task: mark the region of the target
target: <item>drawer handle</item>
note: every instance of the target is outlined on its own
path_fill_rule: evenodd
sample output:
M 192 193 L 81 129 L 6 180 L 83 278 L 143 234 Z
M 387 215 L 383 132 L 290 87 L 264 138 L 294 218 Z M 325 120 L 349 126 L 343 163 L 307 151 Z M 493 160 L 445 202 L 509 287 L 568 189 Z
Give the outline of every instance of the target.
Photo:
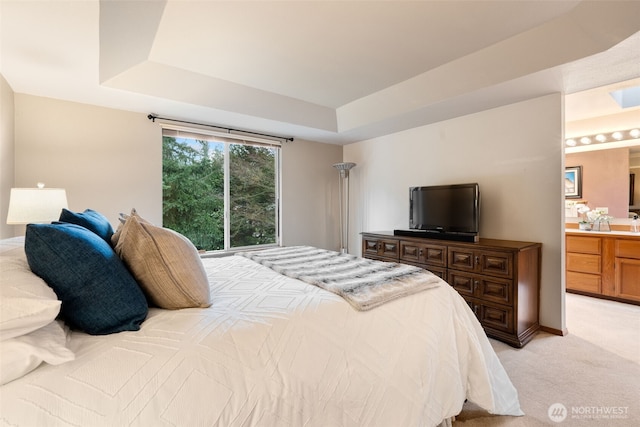
M 423 251 L 421 248 L 418 253 L 419 257 L 422 257 L 423 253 Z
M 475 256 L 475 264 L 478 265 L 480 264 L 479 256 Z
M 479 282 L 477 281 L 478 280 L 474 281 L 474 291 L 477 291 L 479 286 Z

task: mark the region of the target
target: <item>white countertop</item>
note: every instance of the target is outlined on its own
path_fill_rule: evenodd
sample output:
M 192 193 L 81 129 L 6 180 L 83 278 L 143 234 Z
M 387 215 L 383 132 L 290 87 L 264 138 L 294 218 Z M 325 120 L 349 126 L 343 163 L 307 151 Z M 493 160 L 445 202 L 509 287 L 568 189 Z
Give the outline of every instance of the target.
M 611 231 L 597 231 L 583 230 L 577 229 L 569 228 L 564 231 L 573 233 L 589 235 L 597 235 L 612 236 L 610 235 L 619 236 L 625 236 L 636 237 L 640 238 L 640 232 L 620 231 L 615 230 Z

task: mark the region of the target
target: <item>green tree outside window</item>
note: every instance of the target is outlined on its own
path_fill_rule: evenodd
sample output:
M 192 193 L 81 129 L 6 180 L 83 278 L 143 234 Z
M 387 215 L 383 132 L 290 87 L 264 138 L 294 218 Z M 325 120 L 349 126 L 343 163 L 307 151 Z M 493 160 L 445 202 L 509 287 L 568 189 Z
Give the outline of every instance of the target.
M 163 136 L 163 226 L 175 230 L 190 239 L 199 250 L 207 251 L 228 249 L 225 245 L 225 152 L 228 153 L 229 210 L 229 248 L 277 243 L 277 148 L 197 139 Z

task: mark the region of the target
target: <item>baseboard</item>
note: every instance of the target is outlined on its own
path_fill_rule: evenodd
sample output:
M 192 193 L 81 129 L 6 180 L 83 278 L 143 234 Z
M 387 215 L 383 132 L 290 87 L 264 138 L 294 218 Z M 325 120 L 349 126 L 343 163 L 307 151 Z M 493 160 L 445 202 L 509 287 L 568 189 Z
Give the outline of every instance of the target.
M 564 336 L 568 335 L 568 331 L 566 328 L 562 330 L 554 328 L 544 326 L 540 326 L 540 331 L 546 332 L 551 334 L 560 336 Z
M 577 290 L 571 289 L 567 289 L 566 292 L 568 293 L 586 296 L 589 297 L 612 301 L 623 303 L 636 305 L 640 305 L 640 301 L 637 301 L 611 296 L 588 292 Z

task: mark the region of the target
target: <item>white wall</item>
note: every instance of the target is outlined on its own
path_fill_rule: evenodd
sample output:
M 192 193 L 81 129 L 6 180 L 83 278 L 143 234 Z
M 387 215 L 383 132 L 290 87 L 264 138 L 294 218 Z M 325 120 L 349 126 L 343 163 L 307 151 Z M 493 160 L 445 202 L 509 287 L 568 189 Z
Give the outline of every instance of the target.
M 14 236 L 14 227 L 6 224 L 10 190 L 14 185 L 14 92 L 0 73 L 0 239 Z
M 481 237 L 542 242 L 542 264 L 540 321 L 543 326 L 564 331 L 564 233 L 562 172 L 563 168 L 562 98 L 559 93 L 540 98 L 348 145 L 344 148 L 344 160 L 358 164 L 351 172 L 351 220 L 350 253 L 361 254 L 360 232 L 408 228 L 408 190 L 410 186 L 479 182 L 481 194 L 481 214 L 480 229 Z
M 162 149 L 161 128 L 147 119 L 146 115 L 77 103 L 16 93 L 15 98 L 16 126 L 15 186 L 34 187 L 37 182 L 43 182 L 48 187 L 60 187 L 66 189 L 70 209 L 77 211 L 92 208 L 106 215 L 115 227 L 120 212 L 129 212 L 134 206 L 141 215 L 152 222 L 160 224 L 162 220 Z
M 15 94 L 16 126 L 15 185 L 33 187 L 38 182 L 43 182 L 49 187 L 66 187 L 70 209 L 77 211 L 92 208 L 105 214 L 116 227 L 119 212 L 127 212 L 134 206 L 142 216 L 157 224 L 162 223 L 162 143 L 160 126 L 148 120 L 145 114 L 124 111 L 22 94 Z M 342 147 L 306 141 L 296 141 L 284 145 L 282 152 L 283 242 L 288 245 L 303 244 L 336 250 L 339 245 L 339 233 L 337 227 L 337 172 L 330 165 L 342 161 Z M 2 197 L 8 197 L 8 189 L 2 188 Z
M 339 250 L 339 244 L 338 171 L 331 166 L 342 161 L 343 150 L 342 146 L 323 144 L 301 140 L 297 140 L 291 143 L 284 144 L 282 150 L 282 194 L 284 202 L 282 217 L 283 224 L 282 243 L 287 246 L 300 245 L 309 245 L 332 250 Z

